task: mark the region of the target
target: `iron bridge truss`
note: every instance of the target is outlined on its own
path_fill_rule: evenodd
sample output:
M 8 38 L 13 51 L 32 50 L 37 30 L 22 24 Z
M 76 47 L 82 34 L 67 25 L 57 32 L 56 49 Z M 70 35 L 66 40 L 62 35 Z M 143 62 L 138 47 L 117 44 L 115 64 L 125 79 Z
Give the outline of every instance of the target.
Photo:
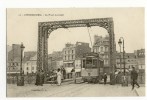
M 98 18 L 94 19 L 88 19 L 74 20 L 58 21 L 43 22 L 39 22 L 38 25 L 38 40 L 37 57 L 37 70 L 41 70 L 42 68 L 46 73 L 48 70 L 48 40 L 49 36 L 53 31 L 58 29 L 61 28 L 67 28 L 84 27 L 88 27 L 97 26 L 102 27 L 106 29 L 109 35 L 109 47 L 110 63 L 111 70 L 113 73 L 114 69 L 113 67 L 115 64 L 115 59 L 114 54 L 115 56 L 115 51 L 114 34 L 114 27 L 113 18 Z

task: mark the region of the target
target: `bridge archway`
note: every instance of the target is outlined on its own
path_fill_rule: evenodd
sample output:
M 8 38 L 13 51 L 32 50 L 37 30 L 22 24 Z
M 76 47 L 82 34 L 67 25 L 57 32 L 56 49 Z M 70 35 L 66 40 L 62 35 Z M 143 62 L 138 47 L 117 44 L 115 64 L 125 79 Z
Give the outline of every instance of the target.
M 98 18 L 94 19 L 88 19 L 74 20 L 58 21 L 43 22 L 39 22 L 38 25 L 38 40 L 37 57 L 37 70 L 44 69 L 42 70 L 47 71 L 48 65 L 48 40 L 49 36 L 53 31 L 58 29 L 60 28 L 64 28 L 81 27 L 87 27 L 98 26 L 106 29 L 109 35 L 109 48 L 110 62 L 111 72 L 114 72 L 115 58 L 115 46 L 114 39 L 115 41 L 114 36 L 114 27 L 113 18 Z

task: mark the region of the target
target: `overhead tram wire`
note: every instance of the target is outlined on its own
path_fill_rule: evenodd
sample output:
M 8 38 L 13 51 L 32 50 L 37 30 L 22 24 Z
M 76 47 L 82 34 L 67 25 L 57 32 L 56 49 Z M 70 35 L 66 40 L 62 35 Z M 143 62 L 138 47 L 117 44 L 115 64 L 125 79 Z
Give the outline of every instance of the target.
M 89 31 L 89 27 L 91 26 L 87 25 L 88 32 L 90 40 L 91 46 L 92 48 L 92 43 L 91 36 Z

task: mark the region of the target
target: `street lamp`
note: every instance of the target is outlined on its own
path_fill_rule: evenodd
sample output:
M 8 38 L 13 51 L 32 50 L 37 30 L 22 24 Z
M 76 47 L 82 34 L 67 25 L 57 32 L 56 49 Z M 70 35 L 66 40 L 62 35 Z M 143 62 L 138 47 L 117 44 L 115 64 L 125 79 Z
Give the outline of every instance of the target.
M 125 75 L 126 71 L 125 66 L 125 57 L 124 44 L 124 38 L 122 37 L 121 36 L 118 42 L 118 43 L 120 47 L 120 55 L 121 53 L 121 44 L 123 43 L 123 57 L 124 69 L 124 76 L 122 78 L 122 86 L 128 86 L 128 79 Z M 122 38 L 123 42 L 121 41 Z M 121 61 L 120 64 L 121 66 Z
M 121 45 L 122 43 L 120 39 L 119 38 L 119 42 L 118 43 L 120 47 L 120 70 L 122 70 L 121 67 Z
M 125 75 L 125 57 L 124 44 L 124 38 L 122 37 L 121 36 L 118 42 L 118 43 L 120 47 L 120 67 L 121 65 L 121 45 L 122 43 L 121 38 L 123 41 L 123 57 L 124 69 L 124 77 Z
M 20 47 L 21 49 L 21 56 L 20 69 L 20 75 L 18 77 L 17 82 L 17 86 L 24 86 L 24 78 L 22 74 L 23 73 L 22 70 L 22 63 L 23 55 L 23 51 L 25 47 L 24 46 L 22 42 Z
M 23 51 L 25 47 L 24 46 L 22 42 L 20 47 L 21 49 L 21 62 L 20 71 L 20 75 L 22 75 L 22 63 L 23 55 Z

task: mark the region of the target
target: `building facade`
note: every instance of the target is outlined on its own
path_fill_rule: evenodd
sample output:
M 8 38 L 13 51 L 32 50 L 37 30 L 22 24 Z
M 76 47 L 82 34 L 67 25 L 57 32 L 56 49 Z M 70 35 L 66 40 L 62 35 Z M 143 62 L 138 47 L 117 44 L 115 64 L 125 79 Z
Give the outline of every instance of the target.
M 31 55 L 27 58 L 28 59 L 24 58 L 23 63 L 23 69 L 24 67 L 23 71 L 24 69 L 24 74 L 27 75 L 33 73 L 31 74 L 36 73 L 37 69 L 37 53 Z
M 132 67 L 136 67 L 134 68 L 138 69 L 137 62 L 137 55 L 136 57 L 135 53 L 125 53 L 125 58 L 124 56 L 125 60 L 125 63 L 123 58 L 123 53 L 117 53 L 116 56 L 116 69 L 121 71 L 122 73 L 124 70 L 124 64 L 125 64 L 125 68 L 126 70 L 124 71 L 128 72 L 132 70 Z
M 12 44 L 12 45 L 11 49 L 8 50 L 7 55 L 7 73 L 11 73 L 9 74 L 13 73 L 11 74 L 16 73 L 20 73 L 20 69 L 21 55 L 21 49 L 19 44 Z
M 131 70 L 133 66 L 134 67 L 136 67 L 134 68 L 138 71 L 142 71 L 140 70 L 144 71 L 143 70 L 145 71 L 145 49 L 141 49 L 139 50 L 135 50 L 134 53 L 125 53 L 125 66 L 126 70 Z M 124 66 L 123 53 L 119 54 L 121 53 L 117 53 L 116 56 L 116 68 L 119 69 L 124 69 Z
M 89 47 L 89 43 L 80 42 L 76 42 L 76 44 L 67 43 L 65 46 L 65 49 L 64 47 L 62 53 L 63 51 L 63 66 L 65 69 L 67 74 L 68 72 L 69 74 L 68 78 L 69 77 L 70 77 L 71 70 L 74 69 L 75 69 L 75 70 L 77 73 L 81 71 L 80 67 L 81 69 L 81 59 L 80 59 L 83 55 L 85 53 L 91 52 L 91 48 Z
M 53 53 L 48 55 L 48 68 L 50 71 L 55 70 L 62 67 L 63 65 L 63 60 L 62 51 L 54 51 Z
M 96 53 L 100 54 L 100 55 L 104 60 L 104 72 L 106 73 L 110 73 L 111 71 L 111 67 L 113 66 L 110 66 L 110 53 L 109 49 L 110 51 L 109 47 L 110 48 L 109 44 L 110 46 L 109 40 L 109 36 L 102 37 L 102 36 L 95 35 L 94 38 L 93 52 Z M 116 50 L 116 47 L 113 48 Z

